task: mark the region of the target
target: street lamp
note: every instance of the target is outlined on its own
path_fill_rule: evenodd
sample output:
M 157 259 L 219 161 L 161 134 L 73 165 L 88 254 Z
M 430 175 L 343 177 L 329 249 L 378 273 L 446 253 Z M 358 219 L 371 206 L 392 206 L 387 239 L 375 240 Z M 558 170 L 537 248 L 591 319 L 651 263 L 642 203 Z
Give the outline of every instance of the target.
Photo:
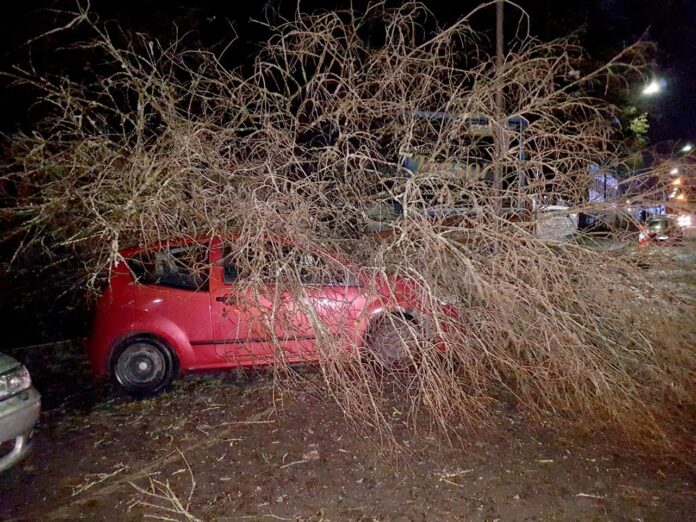
M 691 143 L 687 143 L 682 147 L 681 152 L 688 153 L 692 151 L 694 147 Z
M 671 169 L 670 174 L 675 175 L 679 173 L 679 169 L 675 167 Z
M 658 79 L 653 79 L 647 84 L 643 88 L 641 92 L 643 96 L 652 96 L 660 93 L 664 85 L 664 80 Z

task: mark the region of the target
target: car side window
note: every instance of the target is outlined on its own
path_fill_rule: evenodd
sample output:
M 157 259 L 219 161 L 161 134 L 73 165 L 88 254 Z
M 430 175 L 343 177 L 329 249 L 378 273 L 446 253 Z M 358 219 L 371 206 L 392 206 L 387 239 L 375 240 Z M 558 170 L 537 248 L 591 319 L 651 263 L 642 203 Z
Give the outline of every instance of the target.
M 314 253 L 303 251 L 296 247 L 270 241 L 264 244 L 263 250 L 243 252 L 234 252 L 230 245 L 225 245 L 223 252 L 223 276 L 225 284 L 232 284 L 256 268 L 262 281 L 268 284 L 274 284 L 284 279 L 291 280 L 296 280 L 298 276 L 302 285 L 323 286 L 358 286 L 358 279 L 338 262 L 331 262 Z
M 234 283 L 238 279 L 240 275 L 240 271 L 232 258 L 228 253 L 225 257 L 223 261 L 223 282 L 226 284 L 230 284 Z
M 301 282 L 305 285 L 322 286 L 342 286 L 347 285 L 347 273 L 344 267 L 334 265 L 316 254 L 298 251 L 294 251 L 290 254 L 299 272 Z
M 243 269 L 240 265 L 238 257 L 234 252 L 231 244 L 227 243 L 223 243 L 223 248 L 221 264 L 223 268 L 223 280 L 224 284 L 232 284 L 238 281 L 242 276 Z
M 263 249 L 258 249 L 246 247 L 238 250 L 231 244 L 224 244 L 223 249 L 222 265 L 223 269 L 223 282 L 226 284 L 232 284 L 241 280 L 249 278 L 253 274 L 257 274 L 264 283 L 271 283 L 275 282 L 275 269 L 278 257 L 274 249 L 265 244 Z
M 207 291 L 209 284 L 209 274 L 208 259 L 209 247 L 207 243 L 166 248 L 139 253 L 128 260 L 129 267 L 138 282 L 145 285 L 156 285 L 194 291 Z

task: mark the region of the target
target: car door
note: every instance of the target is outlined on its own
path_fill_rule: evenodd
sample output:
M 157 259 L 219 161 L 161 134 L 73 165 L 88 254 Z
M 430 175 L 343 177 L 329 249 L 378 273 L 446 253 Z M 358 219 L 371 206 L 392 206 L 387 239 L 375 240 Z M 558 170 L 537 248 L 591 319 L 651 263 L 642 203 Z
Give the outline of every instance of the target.
M 359 337 L 358 325 L 367 300 L 363 289 L 353 267 L 348 263 L 333 256 L 295 249 L 293 262 L 297 265 L 302 284 L 300 294 L 295 299 L 301 311 L 303 334 L 314 339 L 309 352 L 300 356 L 311 359 L 324 356 L 332 357 L 334 350 L 342 350 L 355 346 Z M 293 354 L 298 347 L 288 345 L 285 349 Z
M 264 288 L 255 287 L 248 284 L 236 263 L 235 257 L 229 250 L 231 243 L 216 239 L 211 250 L 211 260 L 212 264 L 210 286 L 211 320 L 216 357 L 225 365 L 234 366 L 244 366 L 269 363 L 273 358 L 275 345 L 274 340 L 265 327 L 264 319 L 272 308 L 272 302 Z
M 304 252 L 288 244 L 269 241 L 263 247 L 261 269 L 256 272 L 257 284 L 249 283 L 239 265 L 239 258 L 232 243 L 217 247 L 218 262 L 214 264 L 211 280 L 211 312 L 214 335 L 218 356 L 243 365 L 268 363 L 276 361 L 295 362 L 317 359 L 317 336 L 322 343 L 335 345 L 338 337 L 345 342 L 353 342 L 356 334 L 355 326 L 365 301 L 356 278 L 349 280 L 343 267 L 338 270 L 346 275 L 339 278 L 327 276 L 326 263 L 318 256 Z M 291 279 L 297 284 L 287 284 Z

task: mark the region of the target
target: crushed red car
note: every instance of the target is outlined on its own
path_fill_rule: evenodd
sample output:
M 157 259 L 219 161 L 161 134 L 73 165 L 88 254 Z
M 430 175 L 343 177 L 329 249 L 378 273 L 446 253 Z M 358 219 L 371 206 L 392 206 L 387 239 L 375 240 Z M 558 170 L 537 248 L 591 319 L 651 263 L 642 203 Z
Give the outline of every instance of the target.
M 338 346 L 352 351 L 368 346 L 380 361 L 394 363 L 404 357 L 404 351 L 395 340 L 423 321 L 413 282 L 403 278 L 374 277 L 369 269 L 300 249 L 286 241 L 268 240 L 268 250 L 281 248 L 288 264 L 301 276 L 301 292 L 293 294 L 277 283 L 273 274 L 259 285 L 244 284 L 245 275 L 235 261 L 234 242 L 215 237 L 201 240 L 161 244 L 146 248 L 129 249 L 121 253 L 125 262 L 117 263 L 112 269 L 110 284 L 98 302 L 92 334 L 87 348 L 93 369 L 98 375 L 109 377 L 118 387 L 133 395 L 148 395 L 160 392 L 182 373 L 272 364 L 282 361 L 286 363 L 304 363 L 318 360 L 320 339 L 334 338 Z

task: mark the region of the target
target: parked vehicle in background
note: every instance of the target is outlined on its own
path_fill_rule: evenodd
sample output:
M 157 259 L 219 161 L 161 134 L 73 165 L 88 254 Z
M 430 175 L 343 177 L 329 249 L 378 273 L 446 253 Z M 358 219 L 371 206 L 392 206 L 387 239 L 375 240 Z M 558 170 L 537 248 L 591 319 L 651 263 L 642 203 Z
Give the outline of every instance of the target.
M 677 216 L 677 221 L 680 227 L 685 228 L 689 228 L 695 224 L 696 222 L 691 214 L 688 213 L 684 213 Z
M 674 243 L 683 240 L 683 228 L 676 217 L 671 215 L 662 215 L 648 219 L 639 234 L 639 246 L 646 246 L 651 243 Z
M 563 205 L 547 205 L 540 208 L 537 213 L 537 224 L 536 235 L 541 238 L 559 240 L 563 240 L 571 237 L 578 232 L 578 214 L 571 211 L 570 207 Z
M 132 395 L 151 395 L 163 390 L 179 373 L 273 364 L 278 362 L 299 363 L 316 361 L 319 356 L 317 345 L 319 338 L 336 340 L 331 344 L 350 350 L 367 346 L 379 361 L 390 364 L 401 361 L 407 355 L 396 340 L 415 327 L 422 329 L 421 310 L 413 289 L 413 282 L 403 278 L 371 278 L 369 270 L 352 262 L 305 251 L 284 240 L 268 240 L 261 251 L 282 259 L 281 265 L 260 259 L 260 267 L 270 267 L 267 275 L 255 273 L 254 285 L 250 285 L 233 242 L 214 237 L 184 243 L 164 244 L 121 252 L 126 262 L 114 265 L 109 287 L 99 301 L 88 351 L 93 369 L 98 375 L 110 377 L 117 386 Z M 278 266 L 286 266 L 291 274 L 300 276 L 299 289 L 289 290 L 278 284 Z
M 32 385 L 31 377 L 27 369 L 15 359 L 7 355 L 0 353 L 0 472 L 4 471 L 25 457 L 30 447 L 30 436 L 39 417 L 40 409 L 40 395 Z

